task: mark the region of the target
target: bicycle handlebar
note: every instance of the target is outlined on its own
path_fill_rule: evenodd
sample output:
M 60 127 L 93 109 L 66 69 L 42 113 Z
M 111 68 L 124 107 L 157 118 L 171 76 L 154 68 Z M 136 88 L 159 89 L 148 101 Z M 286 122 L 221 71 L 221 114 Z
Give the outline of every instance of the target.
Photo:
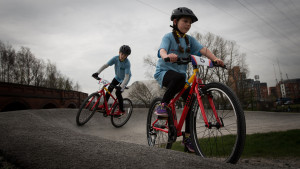
M 189 57 L 183 58 L 178 58 L 176 62 L 172 62 L 175 63 L 177 63 L 179 65 L 183 64 L 187 64 L 191 62 L 192 62 L 191 57 L 191 55 L 187 56 Z M 212 61 L 214 67 L 221 67 L 225 69 L 227 69 L 226 65 L 223 66 L 223 67 L 219 65 L 218 65 L 216 61 Z M 170 62 L 170 58 L 168 57 L 163 59 L 165 60 L 163 61 L 167 62 Z
M 188 58 L 178 58 L 176 62 L 172 62 L 175 63 L 176 63 L 180 65 L 181 64 L 188 64 L 190 61 L 191 63 L 191 61 L 190 57 L 186 57 Z M 168 57 L 163 59 L 165 60 L 163 61 L 167 62 L 170 62 L 170 58 Z
M 100 80 L 103 79 L 97 76 L 91 76 L 97 80 Z M 110 83 L 110 87 L 111 86 L 114 88 L 118 88 L 118 86 L 116 86 Z M 129 89 L 126 85 L 125 89 Z
M 97 76 L 91 76 L 97 80 L 101 80 L 101 78 Z

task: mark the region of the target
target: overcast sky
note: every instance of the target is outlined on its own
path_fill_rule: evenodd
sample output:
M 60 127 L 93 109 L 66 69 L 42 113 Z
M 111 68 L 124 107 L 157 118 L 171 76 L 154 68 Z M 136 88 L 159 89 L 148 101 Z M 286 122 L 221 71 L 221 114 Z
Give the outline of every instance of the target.
M 107 1 L 99 0 L 0 0 L 0 41 L 11 44 L 17 51 L 22 46 L 29 47 L 34 55 L 38 58 L 54 62 L 60 72 L 80 84 L 82 91 L 90 93 L 97 89 L 97 82 L 90 76 L 112 57 L 118 55 L 119 46 L 126 44 L 132 48 L 132 53 L 129 57 L 131 62 L 132 78 L 129 84 L 139 80 L 146 80 L 145 74 L 146 70 L 142 59 L 148 55 L 155 57 L 163 35 L 171 31 L 170 24 L 170 16 L 173 9 L 184 6 L 193 10 L 200 21 L 193 24 L 188 34 L 198 32 L 205 34 L 209 32 L 221 36 L 227 40 L 236 41 L 240 48 L 240 52 L 247 54 L 246 60 L 250 70 L 249 78 L 254 78 L 254 75 L 260 75 L 260 82 L 267 82 L 269 87 L 275 85 L 274 64 L 277 78 L 281 79 L 277 62 L 278 59 L 283 78 L 286 79 L 288 74 L 289 79 L 300 78 L 300 0 L 294 0 L 176 0 L 113 0 Z M 113 67 L 108 67 L 101 76 L 108 80 L 112 80 L 114 73 Z

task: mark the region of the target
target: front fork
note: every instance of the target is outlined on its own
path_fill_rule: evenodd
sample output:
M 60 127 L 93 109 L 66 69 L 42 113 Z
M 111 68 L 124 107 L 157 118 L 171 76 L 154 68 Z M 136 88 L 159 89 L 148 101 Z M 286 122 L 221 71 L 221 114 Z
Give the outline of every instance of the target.
M 197 99 L 201 113 L 203 117 L 205 123 L 205 127 L 209 128 L 210 130 L 213 127 L 219 128 L 224 127 L 223 121 L 222 118 L 219 117 L 216 110 L 215 105 L 213 101 L 213 97 L 210 92 L 203 93 L 203 91 L 197 86 L 195 86 L 195 90 L 197 95 Z M 202 100 L 202 96 L 200 96 L 204 94 L 207 95 L 210 106 L 211 107 L 214 114 L 215 118 L 217 122 L 216 124 L 212 124 L 211 122 L 208 122 L 206 114 Z

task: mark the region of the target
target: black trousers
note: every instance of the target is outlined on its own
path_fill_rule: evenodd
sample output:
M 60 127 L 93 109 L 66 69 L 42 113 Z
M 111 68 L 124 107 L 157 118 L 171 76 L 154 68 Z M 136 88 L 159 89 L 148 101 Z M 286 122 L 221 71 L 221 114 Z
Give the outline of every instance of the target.
M 168 103 L 173 99 L 176 94 L 182 90 L 185 85 L 186 81 L 186 76 L 183 74 L 172 70 L 168 70 L 164 76 L 163 82 L 163 86 L 167 87 L 167 89 L 163 97 L 162 102 L 163 103 Z M 190 133 L 190 113 L 188 113 L 186 118 L 185 125 L 185 131 L 186 133 Z M 190 90 L 190 87 L 186 89 L 186 90 L 182 95 L 182 97 L 185 102 L 187 98 Z
M 123 98 L 121 93 L 123 93 L 119 90 L 116 90 L 116 95 L 119 103 L 119 107 L 121 111 L 125 111 L 123 109 Z M 111 93 L 112 92 L 114 88 L 113 86 L 116 86 L 120 84 L 120 82 L 119 82 L 114 78 L 108 88 L 108 91 Z M 110 97 L 110 96 L 107 92 L 106 96 L 106 100 L 108 101 Z

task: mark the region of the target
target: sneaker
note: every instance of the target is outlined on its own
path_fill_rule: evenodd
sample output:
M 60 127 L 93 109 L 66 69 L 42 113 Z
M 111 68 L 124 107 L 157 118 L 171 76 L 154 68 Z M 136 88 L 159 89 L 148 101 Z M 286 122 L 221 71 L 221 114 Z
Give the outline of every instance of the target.
M 182 144 L 184 147 L 185 145 L 185 149 L 186 148 L 188 152 L 194 153 L 195 152 L 191 139 L 191 137 L 187 137 L 183 138 L 181 145 Z
M 160 117 L 168 117 L 168 113 L 167 109 L 168 107 L 165 103 L 161 103 L 157 108 L 155 112 L 156 115 Z

